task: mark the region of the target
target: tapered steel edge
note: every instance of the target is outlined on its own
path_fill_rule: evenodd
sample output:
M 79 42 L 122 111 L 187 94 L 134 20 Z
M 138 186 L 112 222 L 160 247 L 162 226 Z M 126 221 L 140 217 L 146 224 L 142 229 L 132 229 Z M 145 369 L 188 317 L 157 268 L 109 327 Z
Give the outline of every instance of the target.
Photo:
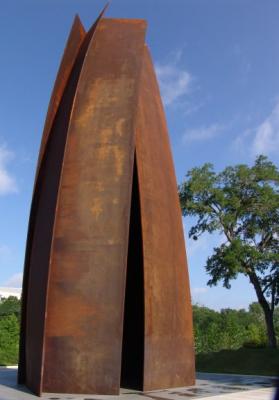
M 30 262 L 32 255 L 32 249 L 33 235 L 38 209 L 39 195 L 40 189 L 39 176 L 44 173 L 43 168 L 44 160 L 48 152 L 47 150 L 53 124 L 62 99 L 71 75 L 80 57 L 85 56 L 87 48 L 94 33 L 95 28 L 102 17 L 108 5 L 108 3 L 104 8 L 95 22 L 86 34 L 78 16 L 75 17 L 74 21 L 61 63 L 51 98 L 45 125 L 38 162 L 32 200 L 27 238 L 22 295 L 22 311 L 19 358 L 18 383 L 22 384 L 26 383 L 26 334 L 28 293 L 28 289 L 30 277 Z M 37 395 L 41 395 L 42 391 L 42 378 L 37 386 L 31 388 Z M 41 377 L 43 373 L 41 369 Z M 41 366 L 43 369 L 43 362 Z
M 194 357 L 192 315 L 189 282 L 182 224 L 175 174 L 170 147 L 165 116 L 152 61 L 146 45 L 142 70 L 136 130 L 136 156 L 138 172 L 140 207 L 142 230 L 144 281 L 144 300 L 145 314 L 143 391 L 190 385 L 194 384 Z
M 109 5 L 109 3 L 107 3 L 87 33 L 78 15 L 75 16 L 71 31 L 67 41 L 60 66 L 58 71 L 50 101 L 48 109 L 44 128 L 43 132 L 36 173 L 35 184 L 37 179 L 47 143 L 54 119 L 61 101 L 61 99 L 80 49 L 86 36 L 88 43 L 90 40 L 98 23 L 103 16 Z
M 32 244 L 33 232 L 36 215 L 36 200 L 38 188 L 37 187 L 37 179 L 40 169 L 46 146 L 51 129 L 52 124 L 58 108 L 67 82 L 80 47 L 85 36 L 85 31 L 77 15 L 74 20 L 64 52 L 51 98 L 46 119 L 37 166 L 36 175 L 33 192 L 33 197 L 30 212 L 30 216 L 28 229 L 24 269 L 22 293 L 21 327 L 19 355 L 18 383 L 22 384 L 25 383 L 25 341 L 27 294 L 28 290 L 29 272 L 29 266 Z
M 61 101 L 61 99 L 68 81 L 70 75 L 81 45 L 86 35 L 86 32 L 82 24 L 78 15 L 76 15 L 74 19 L 73 25 L 68 39 L 66 45 L 60 66 L 57 75 L 54 85 L 46 117 L 38 160 L 38 164 L 36 174 L 35 183 L 39 172 L 42 160 L 44 156 L 45 150 L 54 119 Z
M 78 74 L 76 86 L 74 95 L 72 103 L 72 109 L 73 109 L 75 102 L 76 95 L 79 85 L 80 80 L 88 52 L 90 46 L 94 39 L 95 32 L 108 6 L 108 3 L 103 9 L 96 20 L 88 31 L 81 45 L 72 70 L 72 74 Z M 44 384 L 43 379 L 44 375 L 45 355 L 45 349 L 46 330 L 44 329 L 43 341 L 42 354 L 42 363 L 40 387 L 40 391 L 39 395 L 41 395 L 43 391 L 43 386 Z M 58 205 L 60 188 L 61 184 L 62 171 L 63 169 L 64 159 L 63 157 L 60 173 L 60 182 L 58 186 L 55 214 L 54 215 L 53 232 L 55 228 L 57 214 L 56 213 Z M 44 318 L 46 323 L 47 312 L 48 294 L 49 283 L 51 274 L 51 261 L 49 264 L 48 280 L 47 281 L 45 302 L 46 312 Z M 49 261 L 51 260 L 53 241 L 53 234 L 52 235 L 51 246 L 49 256 Z M 68 121 L 67 132 L 71 122 L 72 116 L 72 110 Z M 64 148 L 64 155 L 65 155 L 67 143 L 67 133 L 66 138 L 66 142 Z

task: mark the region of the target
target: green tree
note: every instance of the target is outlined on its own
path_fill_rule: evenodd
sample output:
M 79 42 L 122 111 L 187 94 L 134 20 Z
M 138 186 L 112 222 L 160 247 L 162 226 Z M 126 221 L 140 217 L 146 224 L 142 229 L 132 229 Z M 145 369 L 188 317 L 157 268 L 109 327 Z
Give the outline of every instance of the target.
M 8 298 L 1 299 L 0 304 L 0 317 L 3 316 L 13 314 L 19 317 L 20 315 L 21 306 L 21 302 L 18 298 L 13 296 L 9 296 Z
M 12 364 L 16 364 L 18 361 L 18 353 L 19 331 L 19 324 L 17 316 L 14 314 L 10 314 L 0 318 L 0 364 L 5 365 Z
M 193 305 L 194 335 L 195 333 L 195 347 L 196 353 L 206 353 L 220 350 L 222 347 L 220 337 L 221 337 L 220 320 L 220 314 L 216 311 L 210 309 L 206 307 L 195 305 Z
M 243 274 L 248 277 L 255 290 L 259 304 L 262 308 L 264 314 L 269 346 L 275 348 L 277 344 L 273 320 L 275 307 L 279 302 L 279 172 L 276 166 L 264 156 L 259 156 L 252 167 L 241 165 L 225 168 L 220 174 L 214 171 L 212 164 L 205 164 L 199 168 L 194 168 L 187 173 L 186 179 L 179 187 L 179 193 L 182 212 L 184 216 L 188 215 L 197 217 L 197 223 L 190 228 L 189 236 L 196 240 L 205 232 L 213 233 L 217 231 L 224 234 L 225 240 L 220 246 L 215 248 L 212 256 L 207 259 L 206 270 L 211 276 L 208 285 L 216 285 L 219 281 L 223 281 L 223 286 L 229 289 L 231 280 L 236 278 L 239 273 Z
M 235 349 L 240 348 L 245 341 L 247 336 L 247 332 L 245 328 L 241 322 L 240 317 L 239 311 L 231 309 L 222 309 L 220 313 L 221 315 L 221 321 L 222 343 L 222 348 L 231 349 Z

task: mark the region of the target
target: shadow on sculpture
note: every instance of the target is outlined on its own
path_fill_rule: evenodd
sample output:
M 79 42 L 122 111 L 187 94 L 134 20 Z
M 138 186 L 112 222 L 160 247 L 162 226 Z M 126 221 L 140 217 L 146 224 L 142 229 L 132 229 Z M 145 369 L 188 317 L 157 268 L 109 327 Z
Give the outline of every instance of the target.
M 142 390 L 150 390 L 190 385 L 194 384 L 194 358 L 191 303 L 182 224 L 175 176 L 163 107 L 150 55 L 144 41 L 146 24 L 144 20 L 103 18 L 103 12 L 90 30 L 86 33 L 78 17 L 76 17 L 66 46 L 49 105 L 39 156 L 30 215 L 24 274 L 22 318 L 18 380 L 39 395 L 43 392 L 70 393 L 118 394 L 120 386 Z

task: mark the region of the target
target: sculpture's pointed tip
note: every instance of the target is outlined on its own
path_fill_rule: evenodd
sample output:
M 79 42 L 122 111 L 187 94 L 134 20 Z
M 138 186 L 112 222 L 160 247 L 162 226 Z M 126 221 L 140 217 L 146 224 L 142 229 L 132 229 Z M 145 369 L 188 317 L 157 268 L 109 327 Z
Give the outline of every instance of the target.
M 102 11 L 101 10 L 101 15 L 103 15 L 106 11 L 108 8 L 110 4 L 110 1 L 108 1 L 105 5 Z
M 74 17 L 74 22 L 77 22 L 81 23 L 81 20 L 78 14 L 76 13 Z
M 109 5 L 109 2 L 107 2 L 104 7 L 100 13 L 98 17 L 91 27 L 88 31 L 88 33 L 93 32 L 97 23 L 98 23 L 103 16 Z
M 85 32 L 85 29 L 78 14 L 76 13 L 74 17 L 73 24 L 72 23 L 73 28 L 79 27 L 78 28 L 81 30 L 79 31 Z

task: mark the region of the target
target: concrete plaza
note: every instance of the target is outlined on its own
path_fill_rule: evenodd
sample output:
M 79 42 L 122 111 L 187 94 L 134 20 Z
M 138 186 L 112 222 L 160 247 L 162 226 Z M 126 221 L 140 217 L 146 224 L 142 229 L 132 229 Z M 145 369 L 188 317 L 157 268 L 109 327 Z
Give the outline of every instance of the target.
M 272 400 L 274 391 L 275 378 L 267 377 L 220 374 L 197 373 L 197 377 L 196 386 L 190 387 L 178 388 L 148 392 L 139 392 L 132 390 L 122 389 L 119 396 L 89 395 L 69 395 L 53 394 L 47 393 L 42 396 L 43 399 L 54 400 L 151 400 L 189 400 L 193 399 L 228 400 Z M 0 368 L 0 400 L 30 400 L 38 398 L 32 394 L 24 387 L 17 384 L 16 380 L 17 372 L 17 367 L 11 368 Z

